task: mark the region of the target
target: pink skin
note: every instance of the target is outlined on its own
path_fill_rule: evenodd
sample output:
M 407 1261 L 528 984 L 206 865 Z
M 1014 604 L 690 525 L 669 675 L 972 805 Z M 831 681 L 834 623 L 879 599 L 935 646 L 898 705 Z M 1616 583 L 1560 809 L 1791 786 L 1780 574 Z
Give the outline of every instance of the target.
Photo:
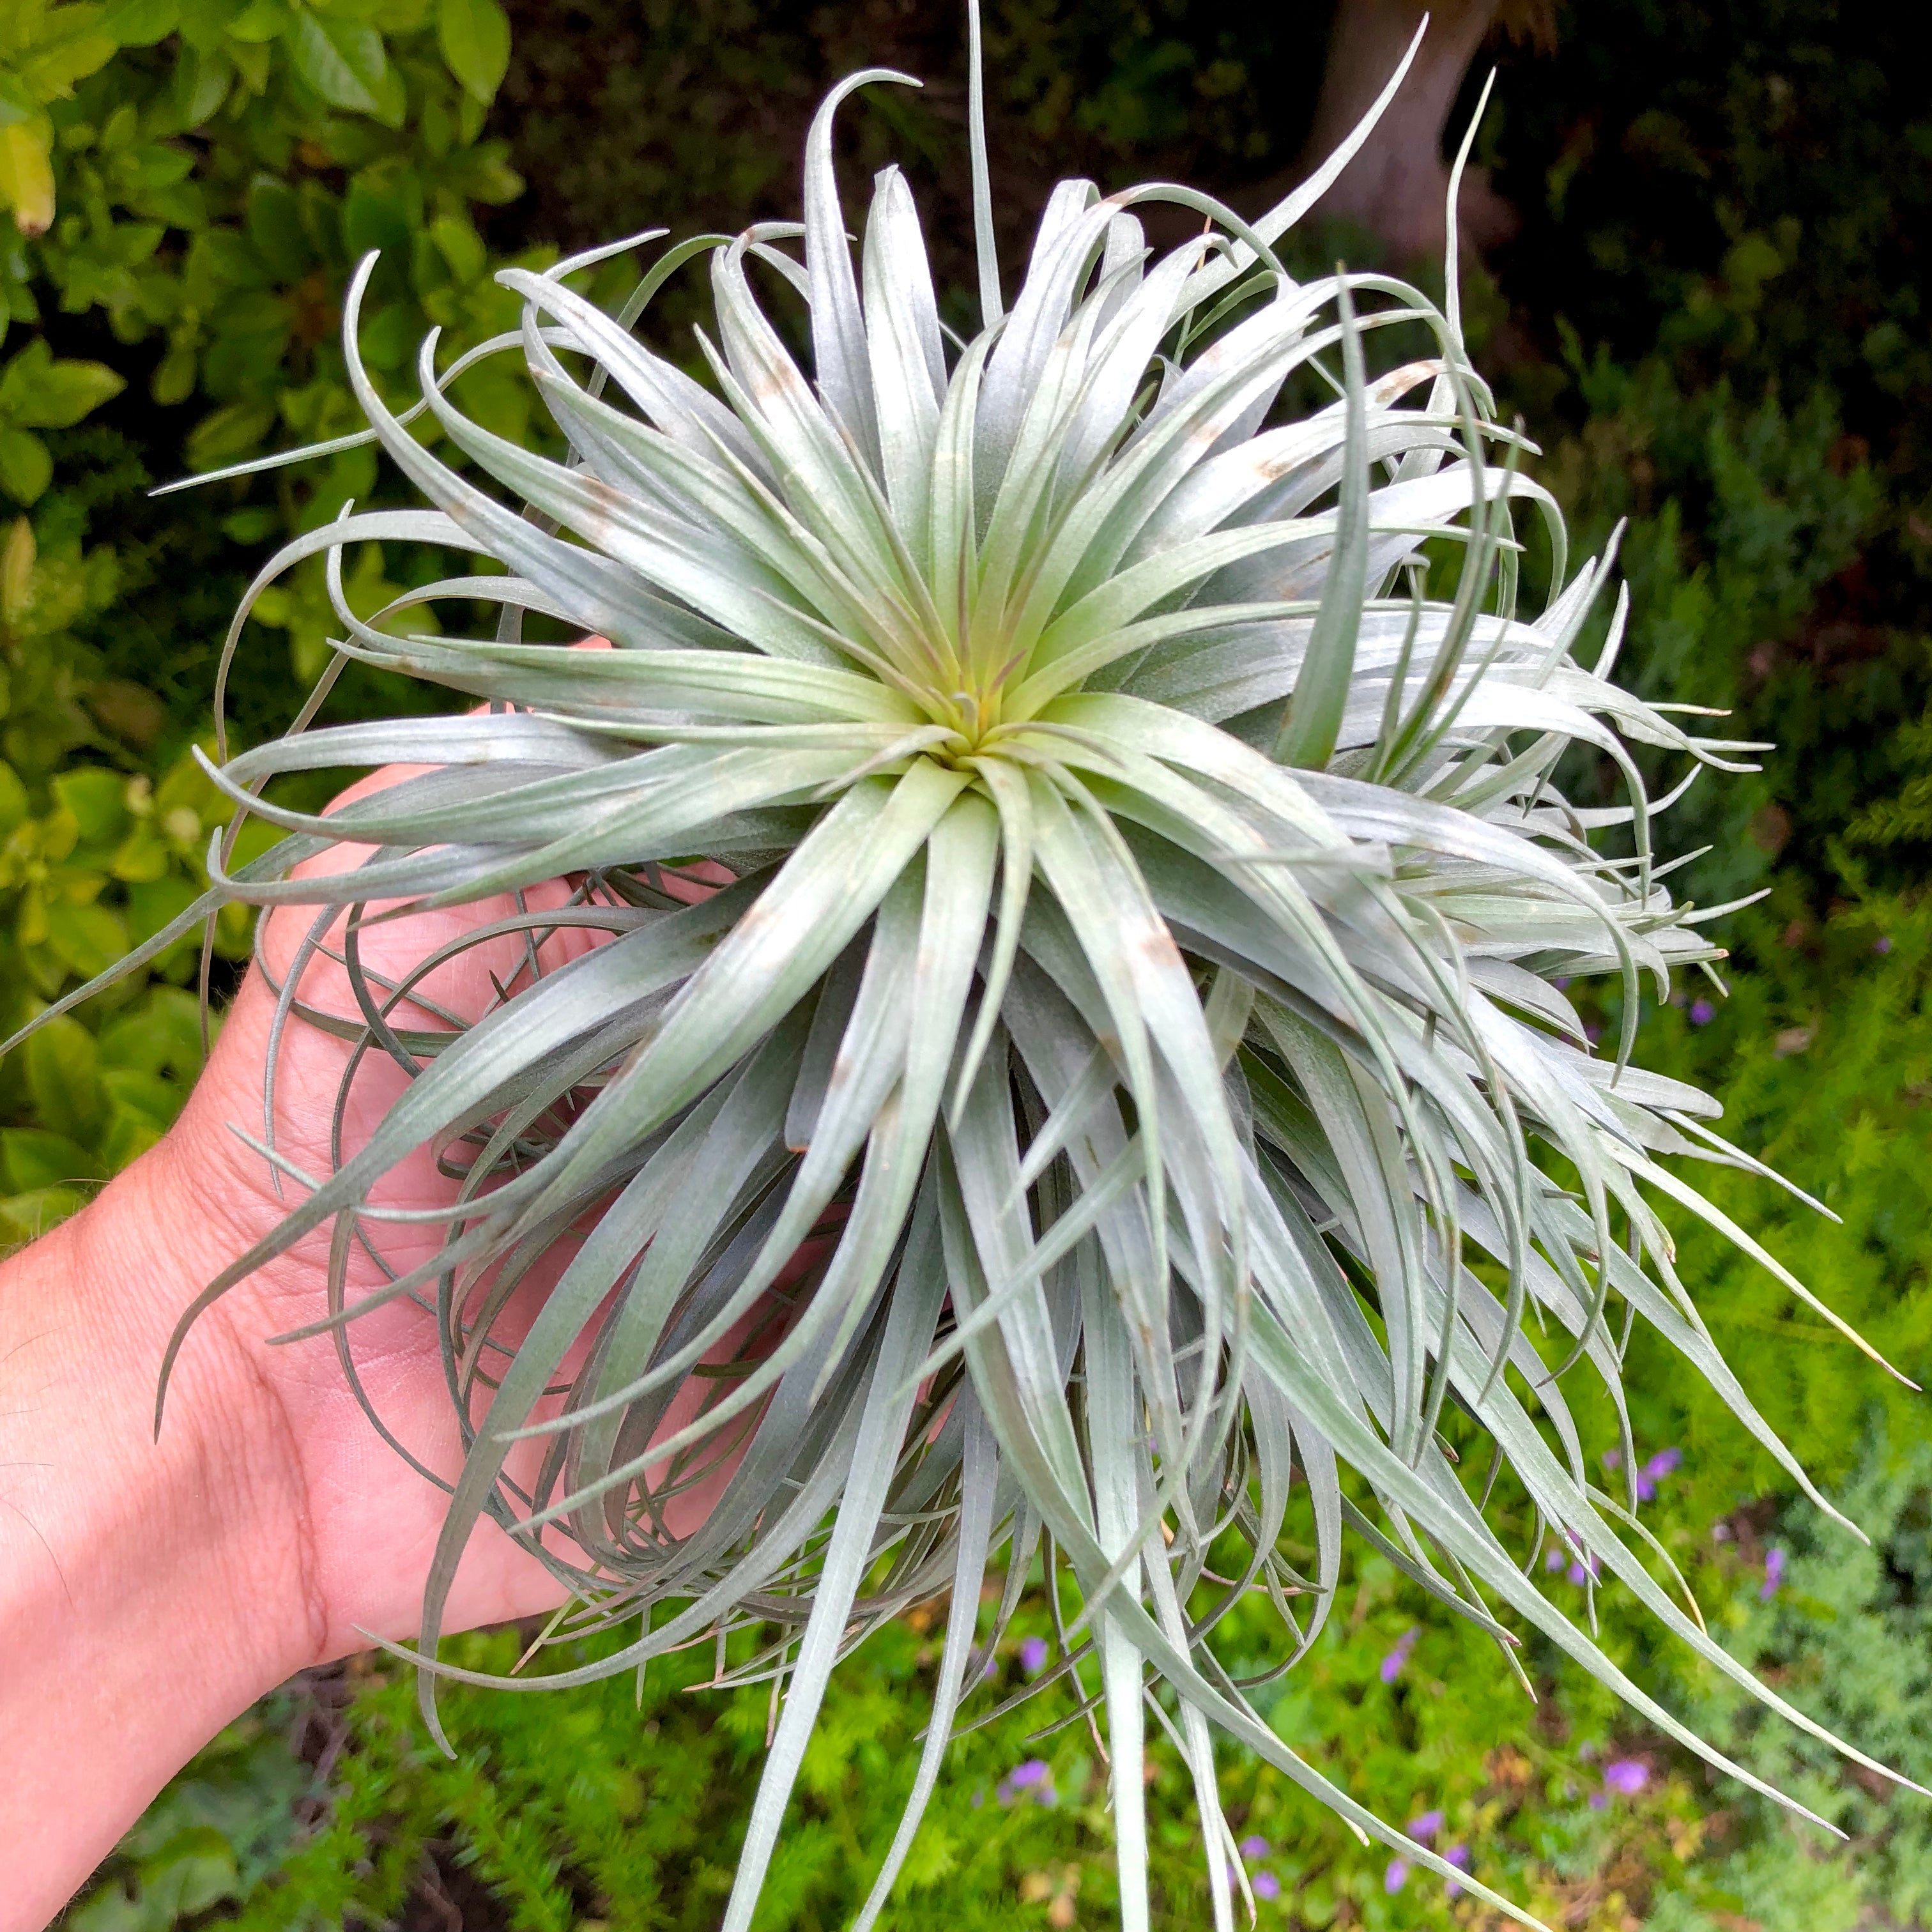
M 444 1515 L 442 1494 L 410 1471 L 373 1431 L 346 1382 L 332 1336 L 267 1348 L 265 1339 L 316 1320 L 330 1240 L 324 1227 L 238 1286 L 203 1319 L 219 1316 L 268 1373 L 300 1454 L 319 1566 L 313 1587 L 331 1610 L 318 1624 L 320 1651 L 332 1657 L 362 1646 L 332 1607 L 359 1593 L 365 1612 L 352 1620 L 373 1634 L 396 1637 L 416 1630 L 422 1585 Z M 260 1136 L 261 1078 L 274 996 L 260 973 L 250 972 L 178 1129 L 208 1166 L 198 1186 L 230 1256 L 269 1233 L 302 1191 L 288 1181 L 278 1200 L 266 1162 L 225 1126 L 241 1123 Z M 430 1316 L 400 1298 L 356 1319 L 350 1331 L 357 1372 L 379 1414 L 413 1454 L 447 1477 L 461 1466 L 461 1447 Z M 278 1078 L 276 1148 L 304 1173 L 326 1174 L 332 1112 L 350 1047 L 316 1028 L 292 1022 L 284 1031 Z M 552 1607 L 560 1595 L 543 1568 L 488 1523 L 478 1528 L 446 1622 L 454 1630 Z M 398 975 L 436 948 L 518 910 L 508 895 L 367 928 L 362 955 L 373 971 Z M 472 946 L 425 977 L 419 990 L 437 1005 L 468 1018 L 494 1004 L 492 978 L 511 987 L 529 983 L 522 940 L 511 935 Z M 344 1125 L 345 1147 L 361 1146 L 407 1082 L 387 1056 L 371 1052 L 358 1067 Z M 458 1189 L 422 1148 L 391 1169 L 370 1196 L 376 1207 L 416 1208 L 453 1201 Z M 311 958 L 299 990 L 304 1004 L 348 1018 L 359 1018 L 345 970 L 320 952 Z M 376 1226 L 372 1238 L 398 1272 L 433 1256 L 445 1237 L 446 1223 Z M 262 950 L 278 982 L 315 914 L 296 907 L 272 915 Z M 508 1330 L 520 1333 L 569 1257 L 562 1247 L 536 1270 L 512 1306 Z M 587 951 L 604 936 L 567 927 L 543 940 L 538 957 L 546 973 Z M 728 1474 L 728 1467 L 702 1490 L 675 1500 L 669 1526 L 682 1535 L 698 1525 Z M 382 1274 L 359 1250 L 349 1266 L 350 1300 L 381 1288 Z M 340 847 L 298 869 L 303 877 L 349 870 L 366 855 L 360 848 Z M 370 775 L 341 794 L 339 807 L 415 774 L 400 766 Z M 564 904 L 569 889 L 554 880 L 524 894 L 526 909 L 541 912 Z M 433 1012 L 405 1005 L 394 1015 L 399 1024 L 435 1027 Z M 671 1423 L 683 1420 L 704 1392 L 694 1383 L 674 1410 Z M 511 1467 L 532 1467 L 542 1446 L 532 1442 Z M 386 1586 L 371 1596 L 366 1582 L 377 1575 Z M 192 1332 L 183 1354 L 201 1344 Z
M 85 1211 L 0 1267 L 0 1607 L 1 1838 L 16 1849 L 0 1900 L 0 1932 L 29 1932 L 46 1923 L 182 1762 L 254 1700 L 302 1668 L 413 1631 L 446 1500 L 376 1436 L 346 1385 L 330 1336 L 272 1347 L 266 1339 L 324 1316 L 328 1230 L 316 1231 L 236 1287 L 200 1316 L 179 1354 L 158 1440 L 151 1436 L 155 1378 L 170 1329 L 196 1293 L 224 1265 L 272 1228 L 301 1190 L 290 1182 L 278 1201 L 265 1162 L 227 1130 L 232 1122 L 259 1136 L 272 992 L 252 968 L 232 1006 L 208 1064 L 175 1128 Z M 352 1324 L 353 1357 L 386 1424 L 430 1467 L 453 1477 L 461 1460 L 431 1316 L 398 1300 Z M 276 1146 L 302 1171 L 328 1171 L 329 1122 L 348 1047 L 298 1022 L 285 1031 L 278 1076 Z M 452 1631 L 548 1610 L 562 1594 L 542 1565 L 487 1521 L 473 1534 L 451 1594 L 443 1627 Z M 440 942 L 514 911 L 508 898 L 369 928 L 362 950 L 375 971 L 403 970 Z M 480 1013 L 523 958 L 520 940 L 506 938 L 464 952 L 425 982 L 427 994 L 462 1015 Z M 347 1145 L 358 1145 L 403 1082 L 401 1070 L 372 1054 L 358 1072 L 347 1120 Z M 374 1198 L 383 1206 L 424 1206 L 451 1199 L 454 1186 L 418 1151 L 386 1176 Z M 318 957 L 303 979 L 304 1001 L 350 1016 L 356 1012 L 340 968 Z M 278 976 L 315 914 L 296 907 L 269 920 L 266 953 Z M 392 1264 L 434 1252 L 435 1224 L 377 1230 Z M 672 1508 L 671 1528 L 688 1533 L 728 1478 L 730 1464 Z M 547 969 L 597 942 L 567 931 L 544 943 Z M 377 1288 L 382 1276 L 365 1254 L 350 1268 L 351 1294 Z M 340 803 L 406 776 L 392 768 L 352 787 Z M 533 910 L 558 905 L 568 896 L 560 883 L 526 896 Z M 357 863 L 353 848 L 314 862 L 319 869 Z M 526 1291 L 539 1296 L 562 1262 Z

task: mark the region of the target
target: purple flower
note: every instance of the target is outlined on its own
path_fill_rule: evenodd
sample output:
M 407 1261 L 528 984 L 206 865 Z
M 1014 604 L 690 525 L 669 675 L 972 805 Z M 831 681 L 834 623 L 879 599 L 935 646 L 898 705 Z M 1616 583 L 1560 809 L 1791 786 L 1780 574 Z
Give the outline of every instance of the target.
M 1873 952 L 1880 954 L 1888 953 L 1892 949 L 1893 942 L 1888 935 L 1882 935 L 1873 942 Z
M 1238 1849 L 1244 1858 L 1265 1857 L 1270 1854 L 1271 1848 L 1268 1841 L 1258 1835 L 1251 1835 L 1240 1840 Z
M 1588 1580 L 1594 1580 L 1601 1574 L 1600 1565 L 1594 1556 L 1583 1551 L 1580 1543 L 1572 1533 L 1565 1532 L 1564 1537 L 1574 1553 L 1567 1572 L 1568 1580 L 1574 1585 L 1581 1586 Z
M 1700 998 L 1691 1004 L 1688 1011 L 1688 1017 L 1692 1024 L 1700 1028 L 1709 1023 L 1715 1014 L 1715 1007 L 1708 999 Z
M 1410 1867 L 1406 1861 L 1399 1857 L 1391 1860 L 1387 1868 L 1384 1876 L 1384 1890 L 1391 1895 L 1398 1893 L 1403 1888 L 1409 1874 Z
M 1032 1790 L 1039 1803 L 1050 1807 L 1057 1803 L 1057 1793 L 1052 1780 L 1051 1767 L 1043 1760 L 1032 1758 L 1015 1767 L 998 1788 L 997 1794 L 1002 1805 L 1010 1805 L 1021 1792 Z
M 1782 1546 L 1773 1546 L 1766 1552 L 1765 1564 L 1766 1580 L 1760 1589 L 1760 1600 L 1767 1601 L 1774 1596 L 1786 1580 L 1787 1556 Z
M 1444 1822 L 1445 1814 L 1441 1809 L 1433 1809 L 1425 1812 L 1410 1821 L 1407 1827 L 1408 1835 L 1420 1842 L 1428 1843 L 1441 1829 Z
M 1568 976 L 1558 976 L 1553 980 L 1552 984 L 1556 989 L 1561 991 L 1567 990 L 1570 982 L 1570 979 Z
M 1381 1679 L 1385 1684 L 1393 1684 L 1404 1668 L 1420 1634 L 1418 1628 L 1412 1627 L 1399 1639 L 1390 1653 L 1382 1660 L 1378 1670 Z
M 1545 1555 L 1545 1567 L 1546 1570 L 1553 1572 L 1562 1568 L 1564 1565 L 1564 1555 L 1560 1544 L 1552 1543 Z
M 1643 1790 L 1648 1781 L 1649 1772 L 1647 1766 L 1640 1760 L 1622 1759 L 1611 1761 L 1603 1768 L 1606 1788 L 1624 1796 L 1634 1796 Z
M 1280 1880 L 1272 1872 L 1263 1871 L 1255 1876 L 1252 1881 L 1252 1889 L 1257 1897 L 1264 1900 L 1271 1900 L 1279 1897 L 1281 1889 Z
M 1460 1868 L 1466 1869 L 1469 1862 L 1469 1854 L 1466 1846 L 1458 1845 L 1449 1848 L 1444 1855 L 1449 1862 Z M 1454 1879 L 1447 1881 L 1445 1888 L 1448 1896 L 1452 1898 L 1460 1895 L 1464 1888 Z
M 1028 1676 L 1037 1676 L 1045 1667 L 1048 1656 L 1048 1645 L 1043 1638 L 1036 1635 L 1026 1637 L 1019 1645 L 1018 1656 L 1022 1668 Z
M 1596 1810 L 1604 1810 L 1607 1801 L 1601 1791 L 1591 1794 L 1588 1801 L 1589 1808 Z
M 1614 1448 L 1604 1452 L 1600 1459 L 1602 1466 L 1607 1471 L 1614 1471 L 1622 1465 L 1621 1451 Z
M 1589 1044 L 1594 1046 L 1599 1043 L 1602 1037 L 1602 1027 L 1596 1022 L 1586 1024 L 1585 1030 L 1586 1037 Z
M 1634 1490 L 1639 1501 L 1648 1502 L 1655 1496 L 1658 1484 L 1673 1471 L 1682 1461 L 1681 1451 L 1673 1447 L 1657 1454 L 1635 1475 Z

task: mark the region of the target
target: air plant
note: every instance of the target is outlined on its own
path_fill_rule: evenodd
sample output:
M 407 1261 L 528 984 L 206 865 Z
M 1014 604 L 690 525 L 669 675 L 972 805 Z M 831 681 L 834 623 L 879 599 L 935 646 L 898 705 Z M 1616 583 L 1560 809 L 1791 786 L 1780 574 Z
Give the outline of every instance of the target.
M 1827 1510 L 1712 1342 L 1653 1199 L 1700 1216 L 1810 1298 L 1662 1157 L 1756 1166 L 1716 1136 L 1708 1096 L 1630 1064 L 1640 986 L 1722 957 L 1652 856 L 1658 816 L 1629 747 L 1724 772 L 1748 748 L 1702 736 L 1610 682 L 1626 608 L 1606 555 L 1568 573 L 1562 518 L 1469 361 L 1460 324 L 1453 236 L 1444 305 L 1386 274 L 1290 275 L 1274 249 L 1366 134 L 1256 223 L 1186 188 L 1056 188 L 1010 304 L 994 252 L 975 18 L 971 160 L 982 327 L 967 340 L 944 327 L 907 183 L 880 172 L 854 262 L 832 170 L 834 114 L 856 88 L 916 82 L 871 69 L 833 90 L 806 139 L 802 220 L 671 247 L 614 316 L 569 285 L 610 249 L 498 277 L 524 301 L 522 326 L 440 370 L 423 344 L 419 403 L 466 464 L 444 461 L 388 409 L 357 354 L 367 261 L 344 305 L 344 352 L 372 436 L 434 508 L 352 512 L 279 553 L 237 614 L 291 565 L 324 554 L 346 660 L 404 671 L 483 703 L 472 715 L 302 730 L 209 767 L 234 806 L 286 835 L 246 866 L 211 850 L 208 896 L 130 961 L 152 957 L 222 904 L 316 908 L 307 958 L 334 929 L 362 1008 L 356 1046 L 410 1076 L 381 1124 L 322 1174 L 285 1174 L 286 1218 L 212 1283 L 186 1318 L 312 1229 L 333 1228 L 330 1330 L 344 1341 L 369 1308 L 410 1294 L 434 1309 L 467 1450 L 424 1598 L 418 1652 L 429 1725 L 440 1677 L 492 1683 L 436 1660 L 446 1589 L 473 1526 L 487 1514 L 548 1565 L 577 1606 L 555 1637 L 638 1618 L 635 1640 L 546 1684 L 630 1670 L 707 1634 L 763 1634 L 728 1679 L 773 1684 L 776 1726 L 724 1924 L 747 1927 L 831 1670 L 881 1622 L 950 1592 L 930 1730 L 910 1803 L 859 1923 L 874 1923 L 1035 1560 L 1079 1606 L 1034 1686 L 1070 1682 L 1104 1722 L 1124 1924 L 1148 1924 L 1142 1760 L 1150 1714 L 1192 1774 L 1218 1928 L 1248 1883 L 1216 1794 L 1215 1732 L 1250 1748 L 1406 1862 L 1508 1906 L 1442 1854 L 1375 1817 L 1278 1738 L 1215 1647 L 1226 1612 L 1260 1592 L 1280 1613 L 1280 1676 L 1323 1632 L 1349 1532 L 1516 1657 L 1527 1626 L 1612 1687 L 1656 1730 L 1765 1790 L 1636 1686 L 1536 1581 L 1548 1547 L 1624 1587 L 1712 1666 L 1809 1732 L 1828 1735 L 1730 1658 L 1652 1570 L 1636 1501 L 1594 1486 L 1564 1379 L 1587 1372 L 1614 1404 L 1629 1473 L 1622 1344 L 1647 1323 Z M 594 933 L 567 964 L 520 974 L 473 1023 L 424 1016 L 400 978 L 360 964 L 355 937 L 382 908 L 450 908 L 562 879 L 568 900 L 473 934 Z M 378 1183 L 425 1142 L 461 1178 L 434 1256 L 350 1300 L 347 1256 L 382 1246 Z M 448 390 L 467 365 L 519 351 L 568 452 L 552 461 L 467 418 Z M 361 540 L 422 541 L 488 560 L 360 620 L 342 594 L 342 552 Z M 698 380 L 634 332 L 668 277 L 704 263 L 716 303 Z M 430 769 L 320 818 L 262 796 L 278 774 L 396 761 Z M 1564 987 L 1594 974 L 1622 986 L 1622 1036 L 1600 1056 Z M 532 1324 L 505 1327 L 512 1289 L 568 1228 L 580 1233 Z M 1622 803 L 1571 804 L 1557 769 L 1575 746 L 1622 776 Z M 664 1504 L 700 1466 L 730 1472 L 704 1524 L 674 1534 Z M 498 606 L 494 635 L 415 634 L 412 610 Z M 1524 608 L 1520 507 L 1546 532 L 1552 590 Z M 1205 226 L 1156 258 L 1136 211 L 1177 203 Z M 610 641 L 598 652 L 524 640 L 527 612 Z M 766 310 L 773 292 L 803 307 L 809 371 Z M 1406 336 L 1429 352 L 1371 377 L 1370 347 Z M 305 1024 L 300 962 L 283 977 L 278 1028 Z M 298 862 L 346 846 L 354 868 L 298 878 Z M 1304 1572 L 1283 1552 L 1291 1510 L 1316 1553 Z M 1444 1408 L 1490 1452 L 1451 1458 Z M 1003 1566 L 1004 1594 L 981 1634 L 982 1583 Z M 1492 1523 L 1505 1471 L 1516 1547 Z

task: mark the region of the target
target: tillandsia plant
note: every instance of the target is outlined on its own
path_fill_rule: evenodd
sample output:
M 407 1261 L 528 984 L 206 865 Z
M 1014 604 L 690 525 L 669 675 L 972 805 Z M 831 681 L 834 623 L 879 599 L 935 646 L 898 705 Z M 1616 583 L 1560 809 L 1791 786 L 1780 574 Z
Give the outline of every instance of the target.
M 403 1076 L 374 1130 L 310 1174 L 276 1148 L 274 1047 L 259 1149 L 288 1192 L 281 1225 L 210 1284 L 187 1318 L 313 1230 L 331 1229 L 328 1331 L 352 1380 L 358 1320 L 406 1296 L 434 1312 L 466 1453 L 428 1587 L 417 1651 L 431 1730 L 447 1588 L 478 1518 L 500 1522 L 570 1593 L 556 1638 L 638 1618 L 637 1639 L 563 1684 L 715 1638 L 722 1680 L 772 1684 L 774 1734 L 724 1924 L 748 1926 L 830 1671 L 881 1620 L 950 1592 L 932 1724 L 914 1791 L 860 1922 L 887 1900 L 954 1728 L 1039 1560 L 1067 1619 L 1050 1667 L 1105 1726 L 1124 1924 L 1148 1925 L 1143 1753 L 1150 1715 L 1191 1768 L 1219 1928 L 1247 1884 L 1216 1792 L 1217 1730 L 1402 1855 L 1507 1910 L 1508 1902 L 1367 1812 L 1275 1735 L 1255 1701 L 1323 1632 L 1349 1531 L 1517 1658 L 1526 1626 L 1584 1665 L 1664 1733 L 1762 1790 L 1643 1692 L 1535 1582 L 1552 1538 L 1790 1722 L 1827 1736 L 1713 1642 L 1624 1494 L 1594 1487 L 1567 1376 L 1602 1384 L 1634 1472 L 1620 1341 L 1647 1322 L 1827 1510 L 1712 1345 L 1653 1198 L 1700 1216 L 1778 1270 L 1665 1157 L 1754 1164 L 1716 1137 L 1706 1095 L 1630 1064 L 1640 988 L 1721 956 L 1663 882 L 1649 800 L 1629 745 L 1723 771 L 1748 748 L 1699 736 L 1612 683 L 1622 602 L 1592 664 L 1577 653 L 1612 581 L 1608 556 L 1568 574 L 1562 518 L 1465 352 L 1452 249 L 1444 306 L 1382 274 L 1291 278 L 1274 249 L 1364 137 L 1253 224 L 1185 188 L 1057 188 L 1010 304 L 995 257 L 975 45 L 971 152 L 982 326 L 967 341 L 943 326 L 912 198 L 896 169 L 878 175 L 855 264 L 832 171 L 834 112 L 872 70 L 834 90 L 807 137 L 802 220 L 670 248 L 615 316 L 568 286 L 599 254 L 498 278 L 524 300 L 523 326 L 442 370 L 422 344 L 420 403 L 466 464 L 442 460 L 385 404 L 356 352 L 366 262 L 344 308 L 344 356 L 373 437 L 435 508 L 354 513 L 284 548 L 254 586 L 323 553 L 349 658 L 409 673 L 484 703 L 469 716 L 302 729 L 210 768 L 236 809 L 283 830 L 148 950 L 230 903 L 313 918 L 278 982 L 276 1027 L 327 1026 L 352 1043 L 336 1120 L 372 1065 Z M 480 428 L 446 393 L 466 365 L 517 352 L 569 447 L 553 461 Z M 426 542 L 486 560 L 358 620 L 341 594 L 343 551 L 363 540 Z M 669 275 L 700 262 L 716 297 L 706 383 L 641 344 L 634 327 Z M 375 921 L 512 894 L 518 908 L 387 974 L 364 957 Z M 439 1009 L 423 985 L 464 949 L 509 938 L 524 950 L 480 1017 Z M 397 762 L 412 773 L 322 818 L 263 796 L 278 775 Z M 1255 1592 L 1280 1612 L 1279 1660 L 1244 1681 L 1216 1654 L 1216 1626 Z M 385 1176 L 428 1144 L 452 1181 L 448 1205 L 400 1215 L 376 1198 Z M 1622 1035 L 1600 1056 L 1564 987 L 1593 974 L 1622 985 Z M 1622 773 L 1622 803 L 1573 806 L 1556 772 L 1575 746 Z M 498 607 L 494 635 L 412 634 L 412 608 Z M 303 999 L 304 973 L 326 958 L 346 974 L 361 1010 L 345 1022 Z M 1176 203 L 1205 226 L 1156 260 L 1136 211 Z M 1528 610 L 1518 565 L 1540 522 L 1553 584 Z M 766 308 L 772 296 L 802 307 L 809 374 Z M 1370 344 L 1406 337 L 1430 351 L 1371 378 Z M 533 612 L 612 648 L 525 642 Z M 397 1222 L 429 1221 L 432 1252 L 388 1259 Z M 982 1587 L 1003 1566 L 1004 1594 L 982 1634 Z M 353 1255 L 386 1277 L 352 1298 Z

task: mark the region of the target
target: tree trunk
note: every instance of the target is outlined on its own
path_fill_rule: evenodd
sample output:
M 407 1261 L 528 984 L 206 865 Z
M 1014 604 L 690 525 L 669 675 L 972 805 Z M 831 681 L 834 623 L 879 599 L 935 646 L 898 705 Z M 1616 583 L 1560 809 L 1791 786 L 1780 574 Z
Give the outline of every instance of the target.
M 1321 215 L 1352 223 L 1378 236 L 1397 262 L 1441 257 L 1445 239 L 1448 169 L 1442 156 L 1444 126 L 1469 64 L 1495 22 L 1499 0 L 1339 0 L 1314 123 L 1297 177 L 1304 178 L 1347 136 L 1386 83 L 1427 10 L 1430 22 L 1407 77 L 1364 146 L 1318 206 Z M 1515 224 L 1513 213 L 1492 192 L 1481 170 L 1466 170 L 1460 200 L 1459 225 L 1462 237 L 1477 247 L 1505 238 Z

